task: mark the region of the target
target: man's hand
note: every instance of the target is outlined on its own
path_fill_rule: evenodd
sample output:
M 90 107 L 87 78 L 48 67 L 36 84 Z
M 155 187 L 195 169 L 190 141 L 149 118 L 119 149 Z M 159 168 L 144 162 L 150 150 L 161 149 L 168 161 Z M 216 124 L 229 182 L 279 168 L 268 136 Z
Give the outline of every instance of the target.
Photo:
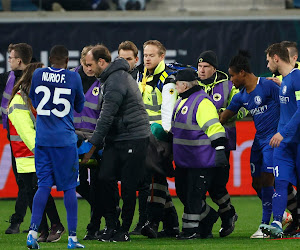
M 229 166 L 229 163 L 226 156 L 224 147 L 223 146 L 219 146 L 219 147 L 223 147 L 223 149 L 218 149 L 218 147 L 216 147 L 215 159 L 215 163 L 216 167 L 224 167 Z
M 281 86 L 281 82 L 279 78 L 275 77 L 267 77 L 266 79 L 274 81 L 277 85 Z
M 90 150 L 90 151 L 84 154 L 83 158 L 80 163 L 81 164 L 85 164 L 89 161 L 93 154 L 96 148 L 97 147 L 93 145 Z
M 275 134 L 271 139 L 269 143 L 269 144 L 272 148 L 279 147 L 280 144 L 283 139 L 282 135 L 278 132 L 278 133 Z

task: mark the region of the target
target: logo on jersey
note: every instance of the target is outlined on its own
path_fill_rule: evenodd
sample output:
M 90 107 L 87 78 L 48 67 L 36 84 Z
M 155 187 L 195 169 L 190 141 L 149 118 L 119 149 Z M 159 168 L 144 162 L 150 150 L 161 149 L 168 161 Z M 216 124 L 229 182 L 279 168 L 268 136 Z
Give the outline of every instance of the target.
M 92 91 L 92 93 L 94 96 L 98 96 L 100 92 L 99 89 L 99 87 L 94 87 Z
M 262 102 L 262 98 L 259 96 L 255 96 L 254 99 L 254 101 L 256 105 L 260 105 Z
M 222 98 L 221 94 L 217 93 L 216 92 L 213 96 L 213 100 L 216 101 L 220 101 Z
M 181 112 L 184 116 L 186 114 L 188 110 L 188 106 L 184 106 L 181 111 Z
M 283 86 L 282 90 L 282 94 L 285 95 L 287 91 L 287 86 L 285 86 L 287 85 Z

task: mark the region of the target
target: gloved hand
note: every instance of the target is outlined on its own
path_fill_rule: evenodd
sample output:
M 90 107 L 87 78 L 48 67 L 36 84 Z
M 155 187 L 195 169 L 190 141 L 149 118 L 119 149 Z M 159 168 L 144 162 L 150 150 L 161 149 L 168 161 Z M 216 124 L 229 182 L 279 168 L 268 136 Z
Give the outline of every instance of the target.
M 226 156 L 225 152 L 225 148 L 222 146 L 218 146 L 222 148 L 220 149 L 219 150 L 217 146 L 216 148 L 215 159 L 215 163 L 216 167 L 225 167 L 229 165 L 229 163 Z

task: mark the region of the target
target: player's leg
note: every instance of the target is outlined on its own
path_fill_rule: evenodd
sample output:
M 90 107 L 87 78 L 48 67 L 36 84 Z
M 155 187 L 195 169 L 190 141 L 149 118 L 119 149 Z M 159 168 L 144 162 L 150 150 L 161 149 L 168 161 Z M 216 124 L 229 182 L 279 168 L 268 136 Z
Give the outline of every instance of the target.
M 296 154 L 296 148 L 294 144 L 288 144 L 281 142 L 280 146 L 274 149 L 273 158 L 274 165 L 275 185 L 275 191 L 272 202 L 273 204 L 273 222 L 269 225 L 262 225 L 261 228 L 263 232 L 269 235 L 276 237 L 281 237 L 283 233 L 282 228 L 282 221 L 283 215 L 287 205 L 287 191 L 289 183 L 293 181 L 294 177 Z
M 77 216 L 78 206 L 76 194 L 76 188 L 78 185 L 79 178 L 78 171 L 79 170 L 78 155 L 76 144 L 68 146 L 62 147 L 54 147 L 49 150 L 50 155 L 53 162 L 54 180 L 58 191 L 64 191 L 64 204 L 66 209 L 67 215 L 67 221 L 69 234 L 68 241 L 68 248 L 84 248 L 84 246 L 79 243 L 77 239 L 76 233 L 77 227 Z
M 274 168 L 273 161 L 273 148 L 268 145 L 270 144 L 265 143 L 263 147 L 262 152 L 263 161 L 261 173 L 262 183 L 261 193 L 262 197 L 262 203 L 263 209 L 262 224 L 269 224 L 272 212 L 272 199 L 274 192 L 274 181 L 273 166 Z
M 35 151 L 35 160 L 36 174 L 39 181 L 38 184 L 38 189 L 34 196 L 32 208 L 32 213 L 31 222 L 27 239 L 27 246 L 33 248 L 38 248 L 37 237 L 38 229 L 40 225 L 46 204 L 52 187 L 54 183 L 53 174 L 52 163 L 48 153 L 48 148 L 46 147 L 36 146 Z

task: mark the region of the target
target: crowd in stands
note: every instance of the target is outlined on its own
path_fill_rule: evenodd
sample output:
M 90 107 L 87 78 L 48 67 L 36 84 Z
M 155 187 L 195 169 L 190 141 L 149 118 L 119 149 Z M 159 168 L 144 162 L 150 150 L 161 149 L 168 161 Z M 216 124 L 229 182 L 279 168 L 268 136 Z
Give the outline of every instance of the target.
M 149 2 L 150 0 L 97 0 L 36 0 L 0 0 L 0 10 L 7 11 L 34 11 L 38 10 L 53 11 L 63 11 L 96 10 L 145 10 L 146 6 L 146 2 Z

